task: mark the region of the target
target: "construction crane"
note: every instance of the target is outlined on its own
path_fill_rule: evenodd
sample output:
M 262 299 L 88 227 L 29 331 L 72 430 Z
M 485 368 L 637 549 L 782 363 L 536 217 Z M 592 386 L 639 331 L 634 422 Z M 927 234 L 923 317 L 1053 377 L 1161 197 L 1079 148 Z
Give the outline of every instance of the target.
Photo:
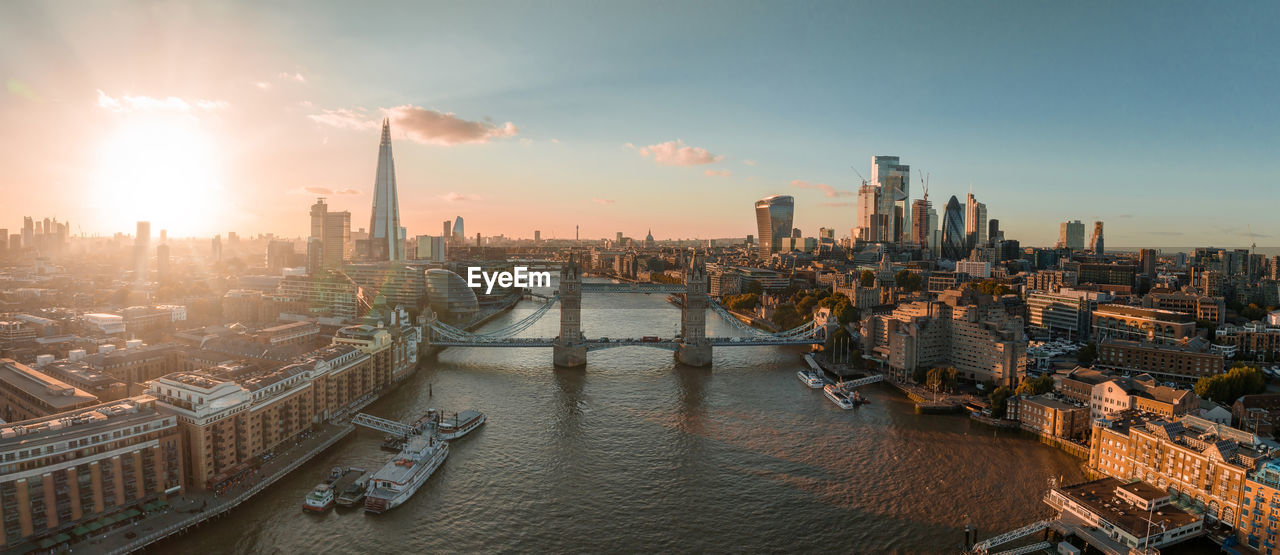
M 1247 224 L 1248 233 L 1249 233 L 1251 241 L 1251 245 L 1250 254 L 1253 255 L 1256 248 L 1256 239 L 1251 229 L 1251 224 Z
M 864 186 L 868 185 L 868 181 L 867 180 L 856 168 L 856 167 L 851 165 L 851 169 L 856 173 L 861 180 L 862 185 Z

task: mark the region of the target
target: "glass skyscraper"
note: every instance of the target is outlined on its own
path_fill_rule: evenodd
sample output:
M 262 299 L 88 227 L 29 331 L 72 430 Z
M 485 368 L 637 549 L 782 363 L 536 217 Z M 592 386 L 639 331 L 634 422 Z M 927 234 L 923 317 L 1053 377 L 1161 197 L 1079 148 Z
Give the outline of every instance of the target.
M 953 194 L 946 205 L 942 225 L 941 252 L 941 258 L 955 261 L 965 258 L 968 252 L 964 221 L 964 209 Z
M 758 229 L 761 258 L 768 260 L 772 253 L 780 250 L 783 239 L 791 236 L 794 211 L 794 198 L 787 195 L 774 195 L 757 201 L 755 207 Z
M 369 257 L 373 260 L 397 260 L 403 257 L 404 249 L 398 209 L 398 197 L 388 119 L 384 119 L 380 143 L 369 234 Z

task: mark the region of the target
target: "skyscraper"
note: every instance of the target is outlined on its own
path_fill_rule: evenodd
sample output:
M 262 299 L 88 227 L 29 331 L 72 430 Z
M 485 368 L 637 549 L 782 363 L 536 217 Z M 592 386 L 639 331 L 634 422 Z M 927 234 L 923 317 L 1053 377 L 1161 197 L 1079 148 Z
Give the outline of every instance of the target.
M 1000 230 L 999 229 L 999 219 L 990 219 L 987 223 L 987 243 L 993 244 L 1002 239 Z
M 908 211 L 910 172 L 909 166 L 900 164 L 897 156 L 878 156 L 873 156 L 871 182 L 859 188 L 858 199 L 859 209 L 857 235 L 854 239 L 869 242 L 899 242 L 910 239 L 909 234 L 911 216 Z
M 1096 257 L 1102 257 L 1104 254 L 1103 227 L 1103 221 L 1095 221 L 1093 234 L 1090 240 L 1091 249 Z
M 146 221 L 139 221 L 137 224 L 134 249 L 135 280 L 139 282 L 143 282 L 147 281 L 148 275 L 148 269 L 147 264 L 150 251 L 150 223 Z
M 398 198 L 388 118 L 384 118 L 379 150 L 369 234 L 369 257 L 374 260 L 399 260 L 403 255 L 404 249 L 398 207 Z
M 956 261 L 964 259 L 968 255 L 967 240 L 965 230 L 964 212 L 957 198 L 953 195 L 948 202 L 943 215 L 941 245 L 941 258 Z
M 931 203 L 925 196 L 925 198 L 915 200 L 912 205 L 911 221 L 912 225 L 911 238 L 911 242 L 915 245 L 923 249 L 928 250 L 930 245 L 930 218 L 929 214 L 932 208 Z
M 1143 275 L 1152 278 L 1156 276 L 1156 268 L 1158 259 L 1158 255 L 1156 249 L 1141 249 L 1139 256 L 1139 265 Z
M 335 269 L 341 268 L 346 259 L 346 251 L 350 241 L 350 211 L 334 212 L 329 212 L 324 197 L 318 197 L 316 203 L 311 206 L 311 237 L 320 241 L 320 258 L 317 262 L 322 268 Z M 375 252 L 376 248 L 371 241 L 370 246 L 370 253 Z
M 987 238 L 987 212 L 985 204 L 977 201 L 975 196 L 970 192 L 967 197 L 965 220 L 966 228 L 965 226 L 966 239 L 970 250 L 975 247 L 985 243 Z
M 1059 239 L 1057 245 L 1058 248 L 1067 248 L 1078 251 L 1084 249 L 1084 224 L 1078 220 L 1073 221 L 1065 221 L 1060 224 L 1060 230 Z
M 791 233 L 794 211 L 794 198 L 787 195 L 774 195 L 760 200 L 755 203 L 755 207 L 758 230 L 760 238 L 760 251 L 761 258 L 766 259 L 770 258 L 771 254 L 780 250 L 782 245 L 782 239 L 789 237 Z
M 457 243 L 461 245 L 465 240 L 466 235 L 464 229 L 464 221 L 461 216 L 457 216 L 454 222 L 452 232 L 453 230 L 453 235 L 456 239 Z

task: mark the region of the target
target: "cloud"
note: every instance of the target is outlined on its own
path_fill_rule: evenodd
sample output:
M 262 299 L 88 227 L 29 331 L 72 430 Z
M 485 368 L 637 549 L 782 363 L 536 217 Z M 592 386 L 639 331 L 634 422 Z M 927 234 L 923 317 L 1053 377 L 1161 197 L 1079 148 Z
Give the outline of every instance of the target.
M 821 190 L 827 198 L 834 198 L 852 196 L 853 192 L 837 190 L 833 187 L 825 184 L 820 183 L 812 184 L 806 181 L 800 180 L 793 180 L 790 185 L 797 188 Z
M 756 166 L 757 162 L 754 160 L 745 159 L 741 161 L 746 165 L 751 166 Z
M 854 202 L 823 202 L 818 204 L 819 206 L 828 207 L 850 207 L 854 206 Z
M 731 175 L 731 171 L 726 169 L 716 170 L 708 169 L 704 171 L 705 176 L 720 177 L 727 177 Z
M 307 117 L 319 123 L 342 129 L 378 129 L 379 122 L 369 117 L 365 110 L 337 109 L 335 110 L 322 110 L 321 114 L 311 114 Z
M 332 189 L 321 187 L 304 187 L 303 190 L 308 193 L 319 195 L 355 195 L 362 194 L 360 190 L 351 188 L 334 190 Z
M 556 139 L 557 138 L 554 138 L 550 139 L 552 143 L 556 144 L 560 144 L 560 140 Z
M 255 85 L 259 88 L 263 90 L 267 90 L 271 88 L 272 88 L 272 84 L 267 82 L 261 81 L 255 83 Z
M 301 74 L 296 72 L 292 74 L 286 72 L 282 72 L 277 75 L 277 79 L 287 80 L 291 80 L 300 83 L 305 83 L 306 81 L 305 77 Z
M 643 156 L 648 157 L 652 156 L 655 163 L 663 165 L 686 166 L 702 165 L 717 162 L 723 159 L 723 156 L 717 156 L 702 148 L 688 146 L 681 140 L 676 140 L 647 146 L 639 149 L 639 153 Z M 636 148 L 630 143 L 626 143 L 627 148 Z
M 512 137 L 518 133 L 518 128 L 511 122 L 497 124 L 489 120 L 473 121 L 462 119 L 451 113 L 446 113 L 410 105 L 402 105 L 386 110 L 392 122 L 393 128 L 397 128 L 410 139 L 423 144 L 449 145 L 486 143 L 493 139 Z
M 449 202 L 474 201 L 479 201 L 484 199 L 479 195 L 475 194 L 463 194 L 456 192 L 450 192 L 441 196 L 442 199 Z
M 229 102 L 218 100 L 196 99 L 189 102 L 181 98 L 173 96 L 163 97 L 137 96 L 125 95 L 118 97 L 113 97 L 98 89 L 97 105 L 102 108 L 116 113 L 138 111 L 167 111 L 190 112 L 193 106 L 200 110 L 210 111 L 229 107 Z
M 591 200 L 595 203 L 604 205 L 613 204 L 616 202 L 611 199 L 598 198 L 594 198 Z

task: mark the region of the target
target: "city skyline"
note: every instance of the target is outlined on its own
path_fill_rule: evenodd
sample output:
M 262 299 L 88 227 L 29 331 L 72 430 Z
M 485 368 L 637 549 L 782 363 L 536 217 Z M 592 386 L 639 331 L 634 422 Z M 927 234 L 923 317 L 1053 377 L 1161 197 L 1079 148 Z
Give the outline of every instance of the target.
M 1279 197 L 1273 149 L 1279 115 L 1258 83 L 1235 76 L 1235 69 L 1260 64 L 1268 6 L 1243 6 L 1231 12 L 1147 11 L 1131 4 L 1103 22 L 1088 17 L 1088 7 L 931 8 L 900 14 L 883 6 L 778 13 L 774 7 L 702 4 L 679 16 L 631 13 L 623 7 L 523 11 L 516 6 L 492 23 L 467 10 L 447 13 L 450 26 L 403 39 L 409 20 L 350 24 L 342 9 L 295 10 L 255 6 L 185 7 L 158 3 L 152 10 L 32 4 L 6 7 L 2 25 L 7 89 L 0 112 L 11 132 L 3 154 L 11 200 L 0 208 L 0 222 L 13 229 L 25 214 L 50 214 L 75 223 L 72 235 L 127 233 L 140 220 L 178 236 L 223 234 L 306 236 L 308 206 L 318 195 L 363 221 L 372 202 L 371 143 L 381 118 L 390 118 L 400 160 L 401 213 L 409 235 L 434 234 L 441 220 L 465 216 L 472 234 L 556 238 L 612 236 L 617 229 L 636 237 L 651 227 L 659 238 L 732 237 L 755 233 L 745 208 L 766 195 L 785 194 L 796 197 L 795 226 L 811 236 L 820 226 L 845 231 L 857 226 L 855 167 L 867 176 L 871 156 L 890 153 L 914 167 L 912 199 L 919 198 L 919 177 L 929 174 L 935 199 L 973 190 L 1007 232 L 1027 245 L 1053 245 L 1062 220 L 1106 221 L 1110 244 L 1121 246 L 1280 244 L 1280 228 L 1265 217 Z M 896 30 L 870 24 L 890 15 L 909 17 L 924 39 L 899 50 L 879 45 Z M 870 85 L 863 75 L 881 63 L 912 70 L 901 88 Z M 754 38 L 780 27 L 806 31 L 796 45 Z M 1179 200 L 1217 182 L 1233 183 L 1192 204 Z M 759 88 L 764 66 L 781 74 L 784 86 Z M 423 71 L 396 71 L 397 59 L 421 59 Z M 1144 64 L 1153 51 L 1178 63 Z M 1050 17 L 1058 24 L 1038 35 L 1031 30 Z M 600 24 L 595 32 L 575 26 L 585 17 Z M 625 28 L 634 17 L 653 37 Z M 1228 156 L 1244 162 L 1230 165 L 1203 162 Z M 397 56 L 362 56 L 391 47 Z M 700 209 L 709 204 L 727 207 L 709 215 Z M 1141 13 L 1144 26 L 1126 26 Z

